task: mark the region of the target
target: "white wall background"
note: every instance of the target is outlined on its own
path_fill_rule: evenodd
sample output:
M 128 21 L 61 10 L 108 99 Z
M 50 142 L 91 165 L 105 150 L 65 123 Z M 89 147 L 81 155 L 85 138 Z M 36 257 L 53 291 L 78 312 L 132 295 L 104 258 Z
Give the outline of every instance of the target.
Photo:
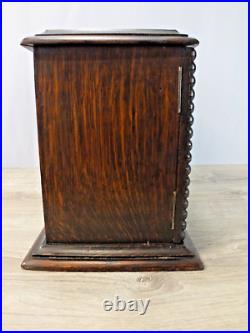
M 234 164 L 247 163 L 247 7 L 247 3 L 68 3 L 31 3 L 3 3 L 3 161 L 4 167 L 29 167 L 38 166 L 38 157 L 32 53 L 23 48 L 19 45 L 22 38 L 49 29 L 57 28 L 66 29 L 86 29 L 145 28 L 172 28 L 200 39 L 200 45 L 197 49 L 198 54 L 197 59 L 195 111 L 193 160 L 193 164 Z

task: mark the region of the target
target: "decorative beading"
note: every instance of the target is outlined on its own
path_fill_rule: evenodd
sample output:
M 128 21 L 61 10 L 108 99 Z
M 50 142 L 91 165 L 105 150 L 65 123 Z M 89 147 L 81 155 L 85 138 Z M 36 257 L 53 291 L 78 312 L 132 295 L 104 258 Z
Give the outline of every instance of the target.
M 189 188 L 190 180 L 189 175 L 191 171 L 190 163 L 192 158 L 191 151 L 192 147 L 192 143 L 191 139 L 193 134 L 192 126 L 194 119 L 192 114 L 194 110 L 194 105 L 193 100 L 195 96 L 195 93 L 193 88 L 195 84 L 195 80 L 194 75 L 196 68 L 194 61 L 196 57 L 196 51 L 192 48 L 191 55 L 191 62 L 189 70 L 189 97 L 187 114 L 187 127 L 186 132 L 187 130 L 186 136 L 187 134 L 186 141 L 187 139 L 186 149 L 185 164 L 186 162 L 185 169 L 185 182 L 184 186 L 183 205 L 182 217 L 181 228 L 181 239 L 183 240 L 185 236 L 186 222 L 187 217 L 188 213 L 187 211 L 188 205 Z

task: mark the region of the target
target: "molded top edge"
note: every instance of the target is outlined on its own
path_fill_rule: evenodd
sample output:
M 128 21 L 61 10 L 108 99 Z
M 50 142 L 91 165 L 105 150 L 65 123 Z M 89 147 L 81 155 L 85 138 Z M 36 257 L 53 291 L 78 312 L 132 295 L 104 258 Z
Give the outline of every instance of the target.
M 199 44 L 198 40 L 190 37 L 186 34 L 180 34 L 177 30 L 157 29 L 131 29 L 127 30 L 94 31 L 64 30 L 46 30 L 42 33 L 29 37 L 24 38 L 20 44 L 26 47 L 32 47 L 38 45 L 57 45 L 88 44 L 162 44 L 180 46 L 195 46 Z

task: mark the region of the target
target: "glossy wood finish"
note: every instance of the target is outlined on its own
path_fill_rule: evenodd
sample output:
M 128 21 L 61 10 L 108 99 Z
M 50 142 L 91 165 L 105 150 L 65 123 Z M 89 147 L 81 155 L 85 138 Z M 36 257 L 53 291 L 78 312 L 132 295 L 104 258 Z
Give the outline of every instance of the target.
M 192 129 L 194 63 L 195 53 L 193 49 L 181 46 L 169 47 L 157 45 L 141 45 L 138 38 L 173 37 L 178 32 L 154 33 L 138 32 L 133 34 L 129 32 L 106 35 L 121 40 L 125 36 L 137 40 L 136 45 L 85 45 L 70 43 L 60 45 L 56 42 L 51 45 L 35 45 L 34 52 L 35 80 L 39 144 L 45 227 L 45 237 L 38 239 L 22 266 L 28 269 L 47 269 L 70 270 L 181 270 L 203 269 L 202 261 L 184 244 L 188 199 L 189 169 Z M 46 33 L 42 36 L 55 38 L 65 36 L 72 41 L 76 37 L 96 39 L 92 34 L 74 34 Z M 98 38 L 105 36 L 99 33 Z

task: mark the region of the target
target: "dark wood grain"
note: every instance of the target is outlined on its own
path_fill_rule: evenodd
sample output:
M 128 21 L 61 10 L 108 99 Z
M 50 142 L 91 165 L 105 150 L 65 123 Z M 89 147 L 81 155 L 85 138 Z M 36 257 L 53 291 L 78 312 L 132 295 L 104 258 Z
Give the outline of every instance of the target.
M 22 268 L 29 270 L 50 271 L 68 271 L 77 272 L 100 271 L 108 272 L 117 271 L 180 271 L 184 270 L 188 271 L 199 270 L 203 270 L 204 268 L 203 264 L 191 240 L 187 235 L 185 241 L 182 245 L 183 249 L 188 249 L 189 255 L 182 253 L 177 250 L 175 256 L 167 257 L 159 256 L 158 254 L 153 256 L 136 257 L 132 256 L 115 257 L 115 251 L 113 251 L 113 256 L 105 257 L 105 253 L 102 257 L 91 256 L 91 257 L 60 256 L 56 255 L 46 256 L 38 256 L 32 254 L 39 252 L 39 249 L 44 241 L 44 231 L 42 231 L 25 258 L 22 263 Z
M 60 258 L 65 257 L 80 258 L 84 259 L 91 258 L 130 258 L 150 258 L 154 257 L 165 258 L 170 258 L 179 256 L 192 257 L 193 253 L 181 243 L 182 244 L 162 243 L 112 243 L 47 243 L 45 232 L 43 230 L 43 237 L 39 246 L 31 255 L 38 257 L 55 257 Z
M 183 45 L 191 45 L 186 36 L 173 32 L 139 32 L 97 34 L 79 33 L 47 33 L 33 37 L 36 97 L 39 147 L 45 227 L 44 237 L 40 236 L 25 260 L 22 267 L 29 269 L 69 270 L 187 270 L 204 268 L 201 262 L 185 240 L 191 151 L 193 112 L 195 57 L 194 49 Z M 143 45 L 147 39 L 152 45 Z M 164 39 L 163 44 L 156 42 Z
M 181 48 L 143 47 L 38 47 L 35 51 L 35 69 L 39 141 L 43 191 L 46 234 L 48 242 L 166 242 L 172 240 L 171 219 L 172 221 L 173 194 L 176 189 L 176 177 L 179 116 L 177 112 L 178 66 L 183 64 L 185 50 Z

